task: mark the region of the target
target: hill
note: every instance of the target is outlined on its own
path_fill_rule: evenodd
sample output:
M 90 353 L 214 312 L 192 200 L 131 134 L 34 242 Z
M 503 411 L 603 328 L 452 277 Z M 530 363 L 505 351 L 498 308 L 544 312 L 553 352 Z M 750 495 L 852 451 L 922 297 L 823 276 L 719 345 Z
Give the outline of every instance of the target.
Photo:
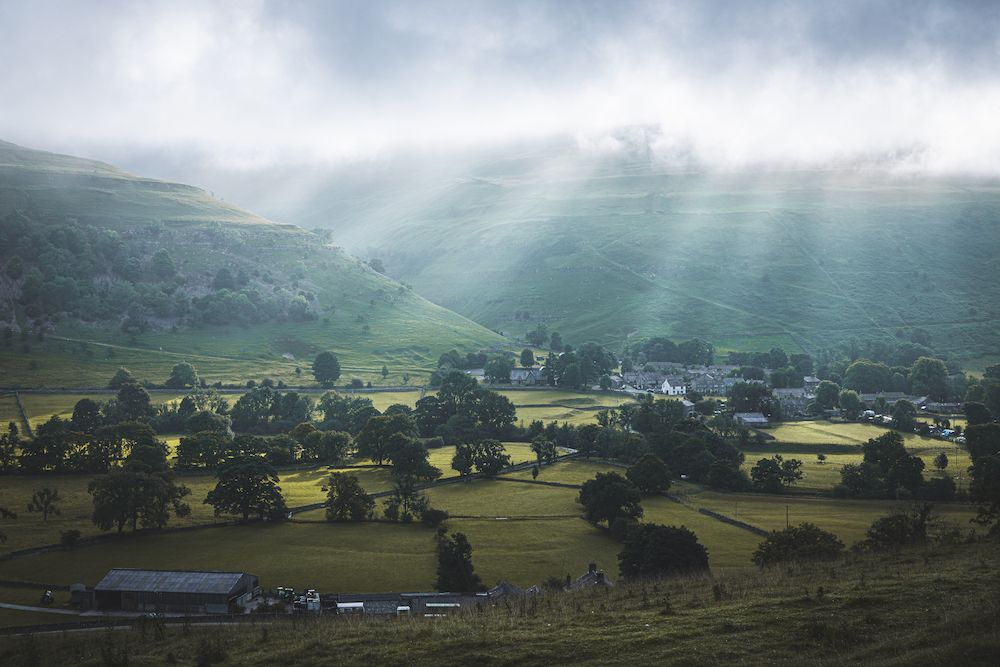
M 996 225 L 1000 186 L 996 180 L 908 175 L 858 167 L 836 171 L 684 172 L 660 163 L 640 140 L 622 141 L 617 152 L 588 151 L 566 141 L 450 161 L 414 160 L 357 170 L 274 176 L 272 191 L 250 199 L 300 225 L 329 227 L 355 253 L 384 260 L 387 271 L 435 301 L 491 328 L 521 333 L 542 322 L 571 342 L 621 343 L 630 336 L 703 337 L 722 349 L 768 350 L 772 345 L 815 352 L 851 339 L 909 340 L 914 328 L 929 332 L 934 349 L 970 360 L 998 353 L 1000 226 Z
M 0 330 L 5 330 L 0 356 L 6 386 L 102 386 L 117 366 L 127 364 L 140 377 L 162 382 L 172 365 L 182 360 L 192 361 L 209 381 L 240 382 L 265 375 L 299 384 L 311 380 L 307 368 L 318 350 L 331 349 L 339 354 L 346 371 L 366 380 L 379 378 L 384 363 L 392 375 L 384 381 L 402 382 L 433 367 L 437 355 L 453 347 L 470 350 L 496 344 L 503 339 L 485 328 L 433 304 L 331 244 L 329 234 L 315 234 L 293 225 L 277 224 L 215 198 L 199 188 L 137 177 L 102 163 L 22 148 L 6 142 L 0 145 Z
M 515 600 L 481 611 L 435 619 L 298 619 L 293 623 L 269 625 L 261 621 L 225 628 L 206 628 L 191 624 L 136 623 L 133 629 L 0 638 L 0 660 L 9 665 L 54 664 L 244 664 L 248 665 L 353 663 L 542 665 L 547 664 L 774 664 L 993 665 L 1000 646 L 1000 595 L 994 578 L 999 556 L 994 544 L 965 544 L 874 556 L 853 557 L 847 561 L 745 572 L 712 578 L 681 578 Z

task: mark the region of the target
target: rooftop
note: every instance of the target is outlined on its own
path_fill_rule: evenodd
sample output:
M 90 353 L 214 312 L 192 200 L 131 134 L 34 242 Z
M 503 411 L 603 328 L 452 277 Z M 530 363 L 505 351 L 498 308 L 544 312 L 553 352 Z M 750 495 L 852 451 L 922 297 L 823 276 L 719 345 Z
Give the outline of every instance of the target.
M 149 591 L 177 593 L 227 594 L 235 588 L 245 573 L 241 572 L 148 570 L 121 568 L 117 568 L 109 571 L 94 589 L 100 591 Z

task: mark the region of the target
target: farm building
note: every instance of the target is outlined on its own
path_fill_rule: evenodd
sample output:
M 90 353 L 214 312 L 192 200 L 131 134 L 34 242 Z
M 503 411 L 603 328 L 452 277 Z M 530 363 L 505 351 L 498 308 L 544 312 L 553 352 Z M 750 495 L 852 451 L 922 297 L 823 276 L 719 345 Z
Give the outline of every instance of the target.
M 765 427 L 769 425 L 769 421 L 767 417 L 761 413 L 757 412 L 751 412 L 749 413 L 735 413 L 734 416 L 735 421 L 747 427 Z
M 195 571 L 172 571 L 119 568 L 110 570 L 94 588 L 94 604 L 99 610 L 148 611 L 186 613 L 228 613 L 232 605 L 241 607 L 259 592 L 258 577 L 242 572 Z
M 547 384 L 544 368 L 516 368 L 511 370 L 510 377 L 511 384 L 518 385 L 534 386 Z

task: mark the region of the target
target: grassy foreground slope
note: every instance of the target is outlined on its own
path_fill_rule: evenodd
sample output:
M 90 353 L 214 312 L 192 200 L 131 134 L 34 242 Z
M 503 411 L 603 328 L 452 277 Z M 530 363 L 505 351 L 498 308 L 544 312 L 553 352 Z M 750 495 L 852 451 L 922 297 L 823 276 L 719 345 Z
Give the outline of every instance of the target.
M 0 143 L 0 329 L 12 328 L 16 336 L 0 345 L 3 386 L 102 386 L 119 365 L 129 366 L 138 377 L 163 382 L 178 361 L 191 361 L 209 381 L 234 382 L 268 375 L 298 384 L 311 381 L 307 368 L 318 351 L 328 349 L 340 355 L 346 377 L 402 383 L 405 377 L 432 369 L 439 354 L 449 349 L 480 349 L 502 341 L 498 335 L 415 294 L 412 290 L 379 273 L 320 236 L 294 225 L 276 224 L 190 186 L 137 177 L 102 163 Z M 164 251 L 170 259 L 166 267 L 156 259 Z M 48 332 L 43 340 L 34 335 L 40 327 Z M 229 279 L 219 282 L 221 269 L 229 271 Z M 389 378 L 381 379 L 381 366 L 388 366 Z
M 995 576 L 1000 563 L 1000 553 L 995 544 L 971 544 L 850 559 L 839 563 L 748 572 L 712 578 L 682 578 L 530 599 L 446 619 L 299 620 L 292 631 L 259 624 L 224 629 L 168 626 L 159 634 L 140 629 L 36 638 L 12 637 L 0 639 L 0 662 L 11 665 L 72 663 L 98 666 L 109 655 L 126 653 L 129 665 L 192 664 L 201 656 L 221 656 L 230 664 L 261 665 L 283 664 L 320 665 L 332 663 L 541 665 L 546 664 L 793 664 L 968 665 L 991 664 L 1000 649 L 1000 593 Z
M 643 146 L 623 143 L 611 158 L 566 143 L 501 152 L 471 160 L 332 174 L 314 195 L 297 202 L 262 202 L 263 206 L 301 224 L 330 226 L 349 248 L 382 257 L 390 274 L 410 283 L 429 298 L 490 327 L 522 332 L 541 320 L 573 340 L 623 341 L 628 334 L 705 337 L 722 349 L 823 348 L 854 337 L 888 336 L 919 326 L 931 333 L 936 350 L 972 357 L 997 354 L 1000 286 L 996 279 L 1000 254 L 1000 228 L 995 224 L 1000 191 L 997 181 L 926 178 L 869 171 L 734 173 L 677 173 L 651 159 Z

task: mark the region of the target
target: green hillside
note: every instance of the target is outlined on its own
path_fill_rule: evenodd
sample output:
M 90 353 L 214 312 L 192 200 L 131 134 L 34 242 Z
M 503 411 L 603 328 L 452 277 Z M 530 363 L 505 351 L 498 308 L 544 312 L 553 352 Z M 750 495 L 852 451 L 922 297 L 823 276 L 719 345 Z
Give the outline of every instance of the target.
M 102 386 L 118 366 L 126 365 L 139 377 L 162 382 L 178 361 L 191 361 L 208 381 L 240 382 L 265 375 L 298 383 L 311 382 L 308 367 L 318 350 L 330 349 L 340 356 L 345 376 L 388 383 L 423 380 L 440 353 L 453 347 L 473 351 L 503 340 L 487 329 L 430 302 L 348 254 L 325 238 L 292 225 L 278 225 L 189 186 L 135 177 L 103 163 L 0 144 L 0 360 L 5 386 Z M 391 374 L 384 381 L 380 372 L 384 364 Z
M 421 163 L 328 176 L 326 187 L 301 200 L 270 201 L 265 205 L 304 226 L 328 225 L 351 251 L 382 258 L 389 273 L 441 304 L 490 327 L 520 333 L 543 321 L 572 341 L 622 342 L 629 335 L 708 338 L 719 348 L 768 349 L 774 344 L 813 351 L 858 338 L 908 339 L 913 327 L 929 331 L 934 349 L 967 358 L 1000 354 L 997 324 L 1000 314 L 1000 227 L 997 223 L 1000 186 L 995 180 L 925 178 L 872 171 L 721 173 L 673 173 L 638 150 L 626 157 L 597 158 L 563 144 L 442 166 Z

